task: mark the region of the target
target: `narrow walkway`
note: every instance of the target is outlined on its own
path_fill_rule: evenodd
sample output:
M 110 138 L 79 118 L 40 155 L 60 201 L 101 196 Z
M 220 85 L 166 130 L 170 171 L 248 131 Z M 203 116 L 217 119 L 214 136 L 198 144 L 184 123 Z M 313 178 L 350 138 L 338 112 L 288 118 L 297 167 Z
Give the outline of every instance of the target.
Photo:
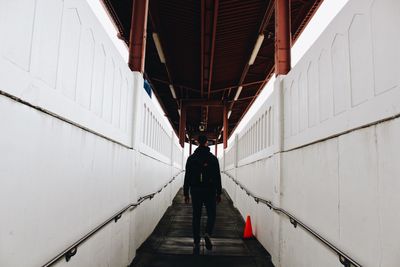
M 257 240 L 243 240 L 241 237 L 243 233 L 244 223 L 238 211 L 233 207 L 232 203 L 225 192 L 222 199 L 222 203 L 217 206 L 217 219 L 214 235 L 212 239 L 214 247 L 212 251 L 205 250 L 204 240 L 201 241 L 200 255 L 193 255 L 193 243 L 191 229 L 191 214 L 192 210 L 191 205 L 184 204 L 182 189 L 174 199 L 173 204 L 167 211 L 152 234 L 137 251 L 137 255 L 130 267 L 151 267 L 204 266 L 211 267 L 215 266 L 246 267 L 273 267 L 268 253 Z M 202 229 L 204 229 L 206 218 L 206 213 L 203 208 Z

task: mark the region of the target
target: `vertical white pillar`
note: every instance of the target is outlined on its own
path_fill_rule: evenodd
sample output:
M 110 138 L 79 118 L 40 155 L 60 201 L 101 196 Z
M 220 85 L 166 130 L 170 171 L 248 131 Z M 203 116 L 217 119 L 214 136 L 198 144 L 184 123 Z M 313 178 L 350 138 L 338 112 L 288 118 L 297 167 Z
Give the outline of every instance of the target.
M 132 146 L 137 152 L 139 149 L 142 138 L 143 118 L 143 99 L 144 85 L 144 81 L 142 73 L 138 72 L 132 72 L 134 84 L 134 87 L 130 90 L 134 90 L 133 99 L 134 106 L 133 109 L 133 120 L 132 127 L 133 125 L 132 136 L 132 141 L 133 139 Z
M 144 82 L 142 74 L 139 72 L 132 72 L 133 80 L 133 87 L 128 89 L 133 91 L 133 105 L 132 112 L 131 133 L 133 153 L 132 158 L 133 178 L 130 182 L 130 202 L 136 202 L 138 197 L 136 179 L 139 170 L 139 166 L 140 154 L 138 153 L 140 145 L 141 139 L 142 127 L 143 103 L 142 94 L 144 90 L 143 88 Z M 131 261 L 135 257 L 137 248 L 136 239 L 137 232 L 136 225 L 135 212 L 129 213 L 130 218 L 129 223 L 129 227 L 130 231 L 129 236 L 129 254 L 131 258 L 128 260 Z
M 174 155 L 174 133 L 175 135 L 174 131 L 171 131 L 170 146 L 170 164 L 172 167 L 173 170 L 174 162 L 174 157 L 179 155 Z
M 281 206 L 281 188 L 282 180 L 283 156 L 282 152 L 284 148 L 284 107 L 283 90 L 284 84 L 283 80 L 285 76 L 280 74 L 276 79 L 274 85 L 274 102 L 272 123 L 273 127 L 271 134 L 273 134 L 273 149 L 275 161 L 275 173 L 273 183 L 273 191 L 272 202 L 277 206 Z M 274 229 L 274 234 L 277 235 L 274 243 L 275 245 L 274 249 L 275 253 L 272 252 L 273 262 L 280 266 L 280 251 L 282 251 L 281 246 L 283 245 L 281 231 L 282 223 L 281 221 L 283 217 L 276 213 L 273 219 Z
M 239 155 L 239 139 L 238 134 L 235 135 L 234 144 L 234 164 L 235 170 L 238 166 Z
M 278 153 L 282 151 L 284 147 L 284 116 L 283 112 L 284 112 L 283 85 L 283 81 L 284 75 L 278 75 L 274 83 L 274 90 L 273 94 L 274 100 L 274 109 L 273 113 L 274 113 L 273 123 L 274 127 L 273 126 L 274 146 L 274 150 L 273 148 L 274 153 Z

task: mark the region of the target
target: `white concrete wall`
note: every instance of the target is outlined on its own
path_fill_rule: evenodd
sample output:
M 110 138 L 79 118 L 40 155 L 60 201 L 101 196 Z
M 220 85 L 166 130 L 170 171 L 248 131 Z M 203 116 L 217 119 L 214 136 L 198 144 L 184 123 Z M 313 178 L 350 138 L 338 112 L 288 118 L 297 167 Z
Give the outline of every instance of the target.
M 71 0 L 18 0 L 14 1 L 0 1 L 0 35 L 4 37 L 0 43 L 0 123 L 2 129 L 0 136 L 0 215 L 0 267 L 40 266 L 60 252 L 129 203 L 135 203 L 138 197 L 156 191 L 182 169 L 183 153 L 174 134 L 166 131 L 160 116 L 143 89 L 143 79 L 141 73 L 132 73 L 115 48 L 85 1 Z M 182 184 L 182 174 L 178 179 L 149 201 L 133 211 L 125 213 L 117 223 L 111 223 L 78 248 L 78 252 L 68 264 L 63 259 L 56 265 L 65 266 L 127 266 L 133 258 L 138 247 L 152 231 Z M 145 121 L 144 104 L 152 119 Z M 143 124 L 148 126 L 144 132 Z
M 273 94 L 263 107 L 272 106 L 278 115 L 274 115 L 274 141 L 272 150 L 264 149 L 262 144 L 268 137 L 268 130 L 257 132 L 260 115 L 263 111 L 259 112 L 238 137 L 251 136 L 246 142 L 247 148 L 237 147 L 237 168 L 231 159 L 236 157 L 231 155 L 225 170 L 258 196 L 272 201 L 292 214 L 337 246 L 364 266 L 390 267 L 400 265 L 398 254 L 400 247 L 398 240 L 400 217 L 396 211 L 400 209 L 399 193 L 400 189 L 398 160 L 400 156 L 400 143 L 396 137 L 400 136 L 400 78 L 398 65 L 400 61 L 400 32 L 393 26 L 399 23 L 400 2 L 392 0 L 350 0 L 321 36 L 289 74 L 277 80 Z M 224 175 L 223 183 L 242 215 L 251 215 L 256 236 L 271 254 L 276 266 L 341 266 L 337 256 L 301 228 L 294 228 L 286 217 L 270 211 L 264 204 L 257 204 Z M 238 142 L 234 142 L 228 153 L 235 150 Z

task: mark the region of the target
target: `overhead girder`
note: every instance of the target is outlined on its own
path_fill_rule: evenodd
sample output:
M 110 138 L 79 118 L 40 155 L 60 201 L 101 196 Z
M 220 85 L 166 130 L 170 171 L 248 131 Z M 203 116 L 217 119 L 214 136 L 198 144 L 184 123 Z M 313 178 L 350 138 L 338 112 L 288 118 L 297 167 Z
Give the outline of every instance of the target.
M 143 73 L 144 71 L 145 54 L 146 46 L 147 21 L 148 13 L 148 0 L 134 0 L 133 5 L 131 20 L 131 29 L 129 39 L 129 58 L 128 65 L 132 71 L 137 71 Z
M 143 71 L 146 67 L 146 77 L 152 86 L 159 101 L 174 129 L 184 140 L 198 129 L 199 123 L 206 123 L 210 130 L 202 131 L 217 140 L 224 124 L 231 126 L 226 131 L 228 138 L 273 73 L 276 65 L 277 73 L 286 73 L 290 68 L 290 56 L 285 52 L 290 51 L 291 41 L 298 36 L 323 0 L 279 0 L 259 1 L 253 0 L 232 2 L 219 0 L 173 0 L 169 1 L 157 0 L 139 0 L 122 2 L 118 0 L 103 0 L 122 37 L 130 48 L 129 66 L 136 71 Z M 226 104 L 228 108 L 225 113 L 231 115 L 228 122 L 224 123 L 218 106 L 202 105 L 197 108 L 191 107 L 186 112 L 182 112 L 181 99 L 186 100 L 196 99 L 215 100 Z M 148 5 L 148 53 L 145 67 L 143 67 L 146 29 L 144 20 L 146 12 L 134 13 L 141 9 L 134 6 L 145 3 Z M 160 62 L 152 36 L 155 32 L 158 36 L 159 42 L 164 51 L 166 62 Z M 265 36 L 252 64 L 248 64 L 259 35 Z M 179 111 L 185 115 L 185 125 L 181 126 Z M 143 14 L 142 25 L 133 21 L 140 19 L 139 14 Z M 233 101 L 239 87 L 243 87 L 240 95 Z M 168 88 L 171 84 L 175 90 L 175 98 Z M 131 21 L 127 24 L 127 19 L 132 11 Z M 281 71 L 282 63 L 289 64 Z M 142 37 L 134 37 L 139 34 L 142 30 Z M 286 26 L 281 24 L 282 18 Z M 293 9 L 289 10 L 291 2 Z M 281 13 L 287 13 L 283 17 Z M 292 15 L 293 21 L 289 20 Z M 249 44 L 248 39 L 253 41 Z M 292 32 L 290 26 L 294 27 Z

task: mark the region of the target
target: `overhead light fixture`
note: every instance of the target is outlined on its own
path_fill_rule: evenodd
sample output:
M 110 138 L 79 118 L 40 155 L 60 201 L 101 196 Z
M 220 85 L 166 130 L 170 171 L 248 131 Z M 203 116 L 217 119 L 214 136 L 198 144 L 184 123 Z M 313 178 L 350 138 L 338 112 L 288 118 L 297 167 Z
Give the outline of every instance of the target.
M 160 59 L 161 63 L 165 64 L 166 63 L 165 56 L 163 52 L 161 44 L 157 33 L 154 33 L 152 34 L 153 38 L 156 48 L 157 51 Z
M 233 110 L 229 110 L 228 114 L 227 115 L 228 120 L 229 119 L 231 115 L 232 111 Z
M 169 87 L 172 95 L 174 99 L 177 99 L 174 87 L 172 87 L 174 86 L 170 84 Z
M 179 116 L 181 116 L 181 110 L 179 108 L 178 111 Z
M 253 65 L 257 55 L 261 47 L 262 43 L 264 39 L 264 35 L 262 34 L 260 34 L 257 39 L 256 43 L 253 50 L 248 64 L 251 65 Z
M 234 101 L 237 101 L 242 90 L 243 86 L 239 86 L 235 96 L 234 99 Z
M 217 140 L 219 140 L 221 137 L 221 133 L 220 133 Z

